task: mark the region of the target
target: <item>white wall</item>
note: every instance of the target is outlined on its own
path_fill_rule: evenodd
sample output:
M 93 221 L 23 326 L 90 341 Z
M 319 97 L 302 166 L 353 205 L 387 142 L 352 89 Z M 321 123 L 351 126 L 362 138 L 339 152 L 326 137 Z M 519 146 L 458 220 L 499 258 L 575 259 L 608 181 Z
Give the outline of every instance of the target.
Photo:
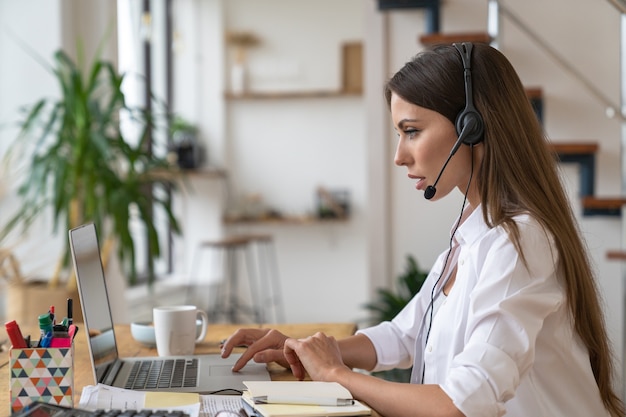
M 279 210 L 286 215 L 310 214 L 315 208 L 315 192 L 318 186 L 350 190 L 352 210 L 350 220 L 344 224 L 231 227 L 230 232 L 255 230 L 273 234 L 276 242 L 281 278 L 285 294 L 285 308 L 288 322 L 356 320 L 364 317 L 362 305 L 367 299 L 368 289 L 366 228 L 366 130 L 362 97 L 338 97 L 260 100 L 228 100 L 226 110 L 226 140 L 229 148 L 225 159 L 235 199 L 259 193 L 265 205 Z M 341 86 L 341 47 L 343 42 L 362 41 L 364 32 L 361 0 L 337 1 L 247 0 L 231 0 L 224 3 L 225 30 L 248 30 L 258 35 L 262 44 L 249 51 L 248 58 L 250 91 L 297 91 L 339 90 Z
M 0 52 L 3 57 L 0 61 L 0 152 L 3 155 L 18 131 L 11 125 L 16 121 L 18 107 L 32 103 L 44 95 L 54 94 L 56 86 L 51 82 L 51 77 L 43 66 L 31 55 L 27 48 L 32 48 L 42 59 L 49 60 L 53 52 L 61 42 L 61 32 L 59 24 L 59 1 L 44 2 L 36 9 L 24 2 L 14 2 L 4 0 L 0 2 Z M 51 267 L 56 259 L 56 254 L 50 254 L 49 248 L 42 248 L 38 240 L 34 239 L 17 248 L 16 252 L 24 257 L 30 254 L 34 255 L 21 267 L 24 273 L 45 274 L 53 269 Z M 13 194 L 15 190 L 15 178 L 12 173 L 6 171 L 3 163 L 0 167 L 0 220 L 7 221 L 10 214 L 17 206 Z M 46 37 L 32 31 L 22 30 L 27 27 L 45 27 Z

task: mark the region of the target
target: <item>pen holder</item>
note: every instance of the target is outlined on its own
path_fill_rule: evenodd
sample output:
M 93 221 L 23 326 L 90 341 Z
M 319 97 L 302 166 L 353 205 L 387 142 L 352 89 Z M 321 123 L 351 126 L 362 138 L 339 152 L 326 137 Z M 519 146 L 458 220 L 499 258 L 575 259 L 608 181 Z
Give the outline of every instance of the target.
M 70 347 L 57 348 L 53 347 L 47 348 L 11 348 L 10 353 L 10 385 L 11 407 L 13 413 L 36 401 L 65 406 L 73 407 L 74 377 L 74 348 L 72 343 Z

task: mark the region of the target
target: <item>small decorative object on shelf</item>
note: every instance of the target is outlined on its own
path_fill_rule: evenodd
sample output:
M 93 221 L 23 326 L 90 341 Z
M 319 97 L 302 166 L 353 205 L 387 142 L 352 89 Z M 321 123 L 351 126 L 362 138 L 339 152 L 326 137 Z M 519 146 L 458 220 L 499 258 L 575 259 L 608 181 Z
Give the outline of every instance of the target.
M 234 48 L 234 53 L 233 62 L 230 73 L 231 94 L 240 95 L 245 93 L 247 89 L 247 80 L 246 57 L 247 50 L 258 45 L 260 42 L 259 38 L 254 34 L 250 32 L 240 31 L 232 31 L 226 33 L 226 43 Z
M 344 222 L 349 218 L 350 210 L 349 191 L 344 189 L 340 190 L 330 190 L 320 187 L 315 194 L 317 199 L 315 209 L 305 213 L 287 213 L 264 204 L 262 195 L 257 193 L 250 194 L 240 197 L 225 214 L 223 219 L 226 224 L 268 224 L 303 224 Z
M 182 169 L 199 169 L 205 160 L 205 151 L 198 138 L 198 128 L 178 115 L 170 122 L 170 132 L 172 139 L 172 143 L 169 151 L 172 155 L 172 160 Z
M 317 214 L 319 218 L 347 218 L 350 213 L 350 195 L 349 191 L 344 189 L 336 190 L 329 190 L 323 187 L 319 187 L 316 194 L 317 200 Z

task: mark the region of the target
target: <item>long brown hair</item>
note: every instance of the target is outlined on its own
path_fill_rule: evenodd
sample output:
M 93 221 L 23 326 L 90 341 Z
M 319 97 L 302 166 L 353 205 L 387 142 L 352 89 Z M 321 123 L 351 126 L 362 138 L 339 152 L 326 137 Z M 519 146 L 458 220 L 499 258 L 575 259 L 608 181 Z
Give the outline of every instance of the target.
M 523 258 L 518 229 L 513 217 L 525 212 L 536 218 L 553 237 L 559 253 L 559 268 L 564 278 L 568 304 L 576 331 L 589 351 L 590 363 L 605 407 L 615 417 L 625 415 L 624 405 L 612 386 L 614 360 L 609 342 L 598 289 L 587 251 L 559 175 L 556 161 L 548 146 L 547 139 L 527 97 L 525 90 L 514 68 L 501 52 L 485 44 L 474 44 L 471 60 L 474 104 L 484 120 L 484 157 L 476 177 L 485 221 L 490 227 L 503 226 L 506 230 Z M 409 102 L 435 111 L 445 116 L 453 123 L 465 104 L 465 98 L 462 61 L 459 53 L 452 45 L 444 45 L 419 53 L 389 80 L 385 88 L 385 95 L 389 104 L 392 92 Z

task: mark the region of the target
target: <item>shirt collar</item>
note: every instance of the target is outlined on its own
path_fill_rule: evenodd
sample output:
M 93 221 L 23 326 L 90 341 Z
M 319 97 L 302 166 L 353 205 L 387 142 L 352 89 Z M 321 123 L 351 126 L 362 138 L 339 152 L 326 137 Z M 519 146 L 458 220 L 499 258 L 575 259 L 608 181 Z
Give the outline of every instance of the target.
M 490 229 L 484 221 L 483 217 L 482 204 L 475 208 L 474 208 L 468 204 L 461 215 L 461 223 L 455 233 L 453 238 L 461 245 L 470 245 L 482 236 L 486 232 Z

